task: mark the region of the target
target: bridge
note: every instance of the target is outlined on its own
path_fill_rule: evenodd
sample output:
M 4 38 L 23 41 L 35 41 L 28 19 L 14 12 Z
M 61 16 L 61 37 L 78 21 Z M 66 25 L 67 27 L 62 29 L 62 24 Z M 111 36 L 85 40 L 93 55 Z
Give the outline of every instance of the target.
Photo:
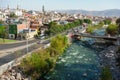
M 115 41 L 119 38 L 116 36 L 101 36 L 88 34 L 82 33 L 74 33 L 75 38 L 76 37 L 80 37 L 78 38 L 83 37 L 93 38 L 102 39 Z
M 97 35 L 93 35 L 85 33 L 80 33 L 79 30 L 75 31 L 76 30 L 72 29 L 73 33 L 73 36 L 72 37 L 79 40 L 81 37 L 85 37 L 92 38 L 102 39 L 106 40 L 113 41 L 115 45 L 120 45 L 120 37 L 118 36 L 108 36 L 102 35 L 104 36 Z
M 73 36 L 76 38 L 78 38 L 79 36 L 79 38 L 83 37 L 94 38 L 101 39 L 110 40 L 114 41 L 113 40 L 115 41 L 119 38 L 116 36 L 107 36 L 103 35 L 105 36 L 97 35 L 93 35 L 85 33 L 81 33 L 81 31 L 77 30 L 76 32 L 76 30 L 72 28 L 72 30 L 74 34 Z M 86 29 L 85 28 L 85 30 L 86 30 Z
M 99 39 L 103 39 L 109 41 L 107 40 L 114 42 L 115 45 L 120 45 L 120 37 L 114 36 L 103 36 L 93 35 L 82 33 L 74 33 L 74 35 L 72 37 L 76 39 L 80 40 L 81 37 L 96 38 Z

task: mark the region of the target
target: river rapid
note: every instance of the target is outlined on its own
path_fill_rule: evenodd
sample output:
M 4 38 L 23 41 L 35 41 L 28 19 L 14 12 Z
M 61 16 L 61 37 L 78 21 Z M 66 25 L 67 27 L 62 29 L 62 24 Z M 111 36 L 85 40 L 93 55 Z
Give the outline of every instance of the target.
M 63 53 L 63 55 L 59 57 L 56 63 L 56 66 L 54 70 L 45 76 L 46 78 L 46 80 L 98 80 L 100 75 L 100 68 L 101 70 L 99 63 L 99 58 L 97 54 L 98 52 L 96 50 L 92 49 L 87 46 L 84 46 L 86 45 L 82 42 L 78 41 L 79 42 L 75 42 L 69 46 L 67 50 Z
M 87 38 L 82 38 L 81 40 L 83 41 L 77 41 L 71 44 L 68 48 L 63 54 L 63 55 L 59 57 L 56 63 L 56 65 L 55 69 L 51 72 L 49 73 L 45 76 L 46 80 L 99 80 L 101 71 L 100 59 L 98 55 L 101 50 L 101 49 L 103 50 L 105 46 L 102 45 L 102 48 L 96 48 L 96 45 L 94 48 L 93 46 L 95 39 Z M 100 30 L 95 30 L 93 34 L 94 35 L 105 35 L 105 29 L 98 29 Z

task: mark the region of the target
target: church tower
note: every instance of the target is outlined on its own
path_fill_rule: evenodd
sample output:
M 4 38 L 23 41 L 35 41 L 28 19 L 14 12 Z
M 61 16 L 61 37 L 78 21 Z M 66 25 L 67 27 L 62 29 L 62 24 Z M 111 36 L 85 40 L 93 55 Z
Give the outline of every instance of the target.
M 19 5 L 17 5 L 17 10 L 19 10 Z
M 45 12 L 44 5 L 42 7 L 42 23 L 44 23 Z
M 44 4 L 42 7 L 42 12 L 45 13 Z
M 7 10 L 9 10 L 9 5 L 7 5 Z

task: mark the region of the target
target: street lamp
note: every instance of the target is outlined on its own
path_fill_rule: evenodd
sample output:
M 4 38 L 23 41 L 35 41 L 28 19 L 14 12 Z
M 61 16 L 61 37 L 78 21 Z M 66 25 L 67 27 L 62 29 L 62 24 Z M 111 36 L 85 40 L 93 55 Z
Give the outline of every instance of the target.
M 29 38 L 28 40 L 29 36 L 29 28 L 27 24 L 27 20 L 26 23 L 26 29 L 27 27 L 26 36 L 27 36 L 26 39 L 27 37 L 26 42 L 27 52 L 28 54 L 28 42 Z
M 27 34 L 27 39 L 26 43 L 27 47 L 27 54 L 28 52 L 28 35 L 29 31 Z

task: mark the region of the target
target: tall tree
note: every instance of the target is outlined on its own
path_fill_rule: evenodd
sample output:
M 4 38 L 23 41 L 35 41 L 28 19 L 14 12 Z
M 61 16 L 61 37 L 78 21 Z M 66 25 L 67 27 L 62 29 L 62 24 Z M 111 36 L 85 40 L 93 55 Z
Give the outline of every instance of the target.
M 116 21 L 116 23 L 118 27 L 118 32 L 120 35 L 120 19 L 119 17 Z
M 5 41 L 6 34 L 7 32 L 6 31 L 6 27 L 4 26 L 0 26 L 0 36 L 3 40 L 4 43 Z
M 120 24 L 120 19 L 119 17 L 116 21 L 116 24 Z
M 112 19 L 107 19 L 103 20 L 103 21 L 105 25 L 110 25 L 112 21 L 110 20 Z
M 10 13 L 9 17 L 12 18 L 16 18 L 18 17 L 14 14 L 16 13 Z
M 83 19 L 84 23 L 92 24 L 91 23 L 93 22 L 89 19 L 84 19 L 84 21 Z
M 82 25 L 83 24 L 83 20 L 80 19 L 79 21 L 79 25 Z
M 106 29 L 107 34 L 114 35 L 115 35 L 119 32 L 118 31 L 117 25 L 116 25 L 110 24 L 112 25 L 109 25 Z
M 0 24 L 3 24 L 4 23 L 1 19 L 0 22 Z
M 104 21 L 100 21 L 99 25 L 102 27 L 103 27 L 104 23 Z

